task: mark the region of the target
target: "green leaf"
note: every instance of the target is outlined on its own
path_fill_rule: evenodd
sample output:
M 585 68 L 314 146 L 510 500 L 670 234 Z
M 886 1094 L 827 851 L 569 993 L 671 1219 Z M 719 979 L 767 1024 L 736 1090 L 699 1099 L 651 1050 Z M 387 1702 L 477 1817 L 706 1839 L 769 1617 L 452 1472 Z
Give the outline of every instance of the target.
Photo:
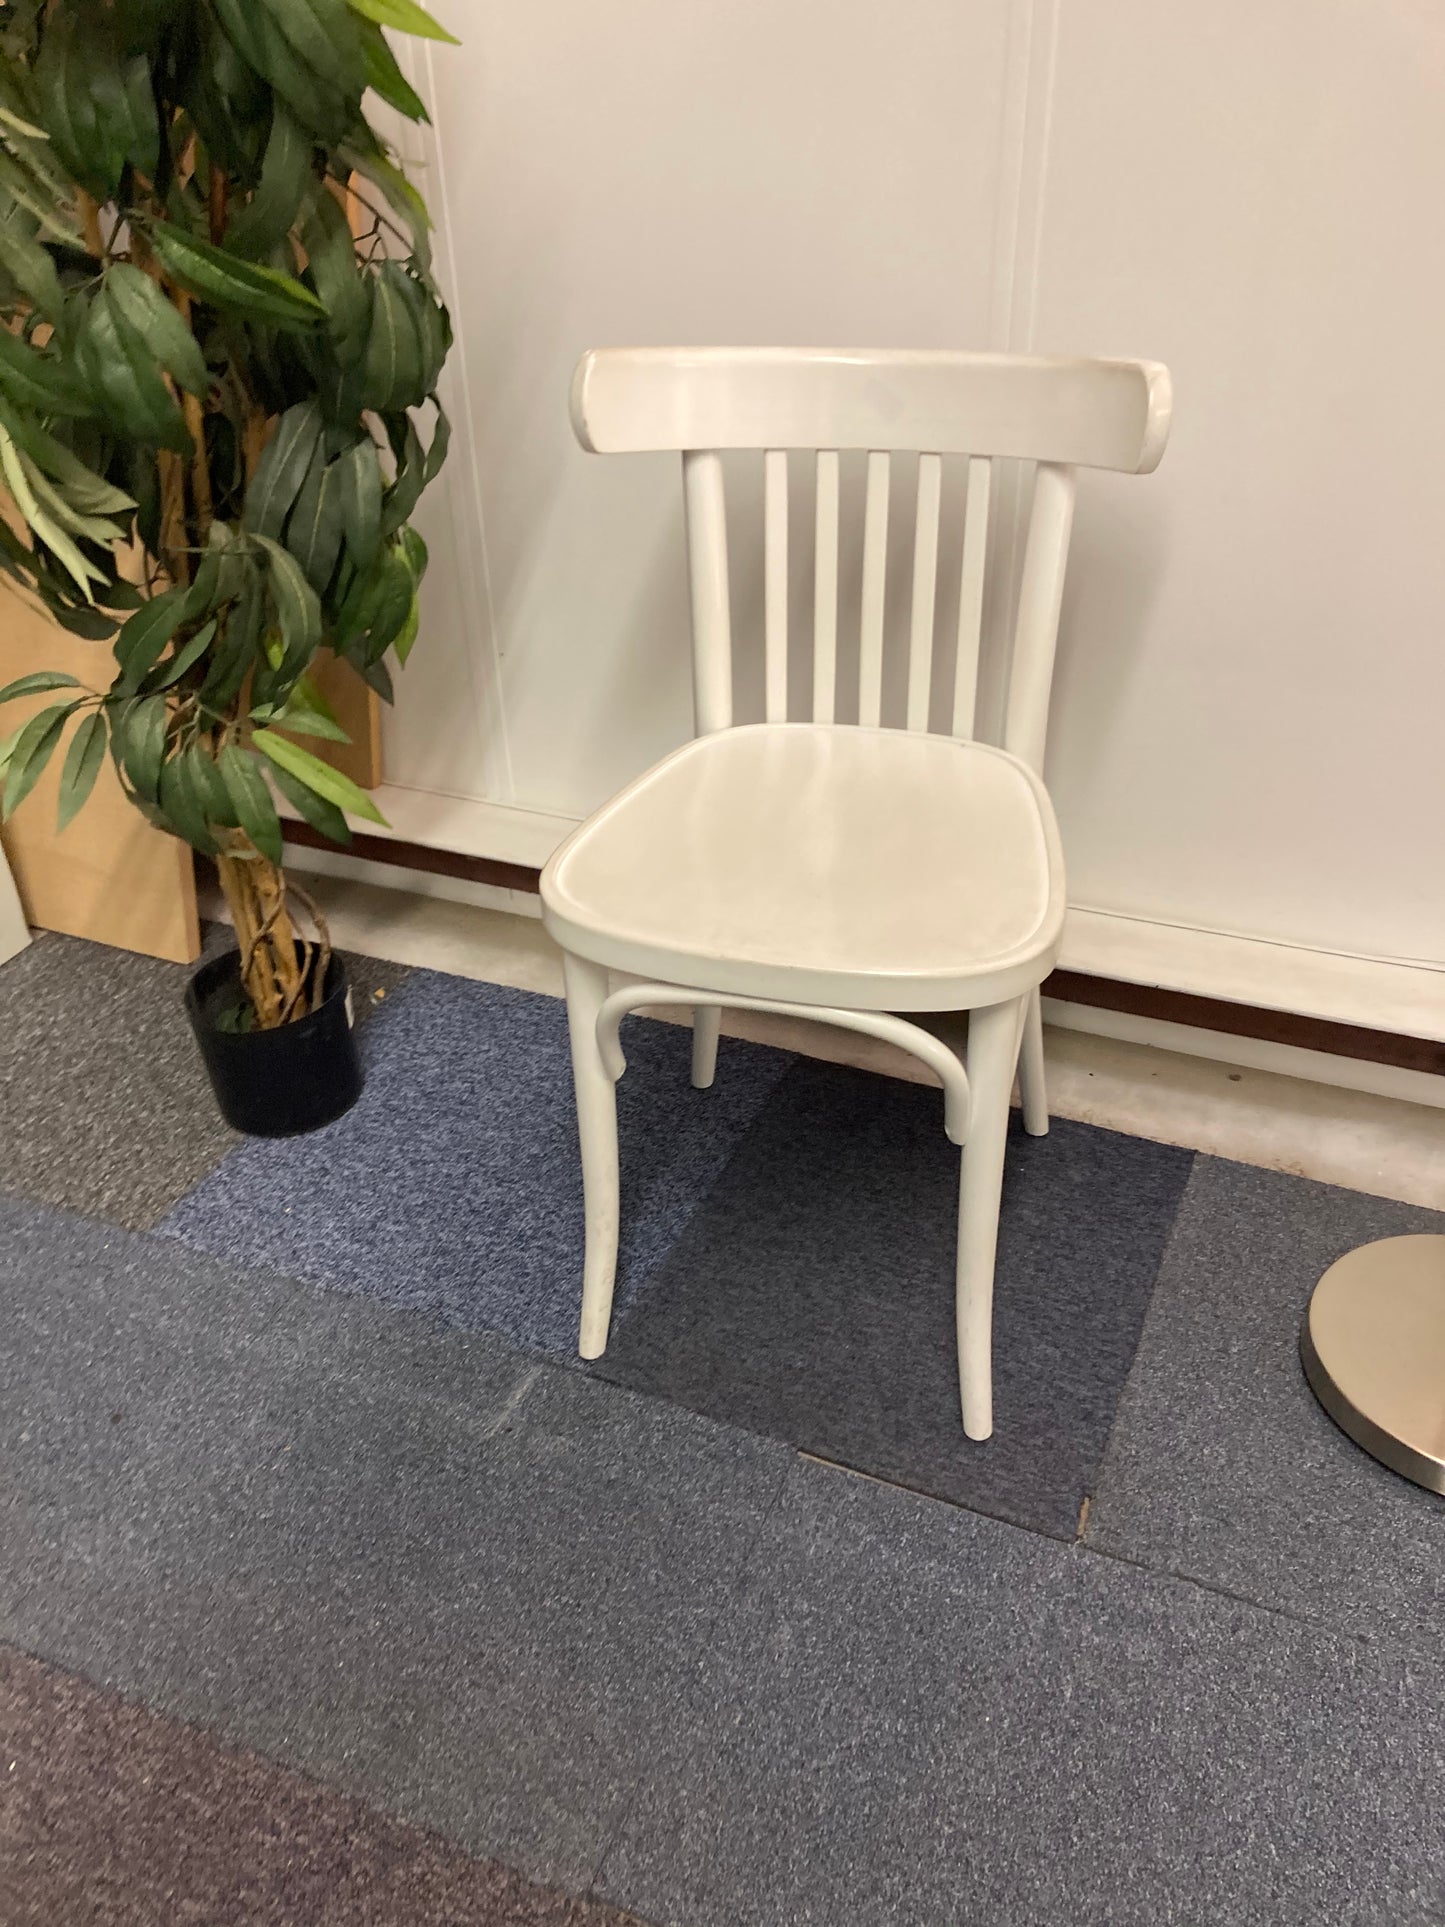
M 63 832 L 86 802 L 93 788 L 106 751 L 107 739 L 106 719 L 102 712 L 97 712 L 82 720 L 72 737 L 62 769 L 59 790 L 58 829 Z
M 416 529 L 409 527 L 402 530 L 398 538 L 398 546 L 418 588 L 425 576 L 429 562 L 429 552 L 426 542 Z
M 179 586 L 153 597 L 125 622 L 115 640 L 114 654 L 121 673 L 116 682 L 116 693 L 133 694 L 143 678 L 158 660 L 180 624 L 185 619 L 189 590 Z
M 217 622 L 213 617 L 201 627 L 182 647 L 173 658 L 161 664 L 157 673 L 148 678 L 144 688 L 147 694 L 173 686 L 201 656 L 209 646 L 216 632 Z
M 383 539 L 389 539 L 406 523 L 416 506 L 424 486 L 426 457 L 416 430 L 408 417 L 398 457 L 395 479 L 387 492 L 380 526 Z
M 272 597 L 288 661 L 302 668 L 320 642 L 322 631 L 322 614 L 319 599 L 304 575 L 295 557 L 279 543 L 266 537 L 256 537 L 269 556 Z
M 60 162 L 98 199 L 107 199 L 115 184 L 112 171 L 124 157 L 113 152 L 111 141 L 99 123 L 96 108 L 96 78 L 89 37 L 79 33 L 75 14 L 62 9 L 48 24 L 33 74 L 44 120 Z
M 133 332 L 180 385 L 196 395 L 204 395 L 209 383 L 205 358 L 191 330 L 154 280 L 148 275 L 127 263 L 112 264 L 106 275 L 105 292 L 119 320 Z
M 234 744 L 227 744 L 220 753 L 217 764 L 222 780 L 235 808 L 238 824 L 259 852 L 274 863 L 281 864 L 284 855 L 282 833 L 274 803 L 257 759 Z
M 458 46 L 461 42 L 434 19 L 414 0 L 349 0 L 353 9 L 364 17 L 384 27 L 390 27 L 414 36 L 434 39 Z
M 301 229 L 310 271 L 327 316 L 326 333 L 338 359 L 345 367 L 359 361 L 364 353 L 371 311 L 370 287 L 359 271 L 354 238 L 346 214 L 325 180 L 316 183 L 306 202 Z
M 231 43 L 286 103 L 302 127 L 329 143 L 339 139 L 355 115 L 354 107 L 303 60 L 264 7 L 255 0 L 212 0 L 213 9 Z
M 430 240 L 431 219 L 423 199 L 401 171 L 375 146 L 368 148 L 350 142 L 337 147 L 337 158 L 345 166 L 378 187 L 391 209 L 411 235 L 417 261 L 424 271 L 430 271 Z
M 399 664 L 405 666 L 418 635 L 420 616 L 420 597 L 414 592 L 407 616 L 392 643 Z
M 88 467 L 64 444 L 34 421 L 11 414 L 4 424 L 17 444 L 37 466 L 54 479 L 70 503 L 77 509 L 88 514 L 110 516 L 123 515 L 137 507 L 134 498 Z M 98 598 L 110 606 L 116 606 L 116 594 L 124 585 L 117 584 Z
M 0 468 L 22 515 L 34 535 L 52 551 L 76 583 L 87 601 L 93 599 L 89 582 L 104 580 L 103 574 L 75 545 L 66 533 L 41 506 L 37 499 L 21 454 L 5 430 L 0 426 Z
M 423 488 L 429 486 L 437 477 L 447 457 L 451 436 L 450 423 L 436 396 L 432 394 L 431 399 L 436 409 L 436 419 L 423 473 Z
M 279 101 L 274 104 L 271 130 L 263 160 L 259 183 L 249 202 L 238 208 L 226 228 L 225 247 L 245 255 L 264 256 L 284 238 L 298 218 L 310 182 L 314 148 L 310 135 L 305 134 L 285 106 Z
M 345 543 L 352 560 L 359 570 L 368 568 L 379 548 L 383 478 L 376 446 L 368 435 L 338 458 L 333 465 L 336 473 Z
M 69 205 L 75 189 L 68 181 L 53 187 L 27 173 L 10 154 L 0 154 L 0 186 L 16 205 L 24 209 L 37 223 L 38 227 L 57 241 L 83 251 L 88 251 L 85 236 Z
M 338 809 L 384 824 L 385 820 L 372 798 L 351 779 L 307 750 L 267 728 L 254 731 L 253 741 L 275 768 L 291 776 Z
M 200 693 L 201 705 L 212 715 L 218 715 L 237 695 L 247 672 L 255 664 L 265 600 L 260 571 L 251 573 L 237 601 L 227 613 L 220 639 L 216 645 Z
M 0 392 L 16 406 L 44 417 L 57 416 L 81 417 L 92 413 L 91 400 L 67 364 L 52 352 L 36 350 L 21 338 L 0 328 Z
M 222 311 L 266 321 L 283 328 L 311 327 L 325 314 L 321 303 L 301 282 L 275 268 L 242 260 L 222 249 L 160 222 L 153 225 L 151 235 L 158 256 L 176 281 Z
M 349 743 L 353 740 L 336 718 L 334 712 L 310 677 L 303 675 L 292 688 L 284 706 L 271 720 L 275 727 L 321 739 Z
M 357 26 L 345 0 L 252 0 L 263 9 L 306 66 L 327 87 L 342 96 L 359 98 L 367 81 Z
M 425 104 L 406 79 L 379 26 L 370 20 L 361 19 L 360 28 L 367 82 L 380 98 L 412 122 L 430 122 Z
M 199 752 L 193 746 L 181 752 L 163 765 L 159 776 L 158 799 L 160 807 L 181 839 L 204 855 L 215 855 L 218 847 L 209 830 L 205 812 L 208 793 L 202 789 L 195 766 L 195 760 Z
M 78 679 L 70 675 L 52 671 L 36 671 L 23 676 L 0 688 L 0 703 L 33 694 L 50 692 L 62 688 L 79 688 L 83 686 Z
M 45 248 L 31 236 L 23 232 L 19 220 L 13 216 L 0 221 L 0 263 L 38 311 L 58 329 L 65 328 L 66 318 L 64 296 L 54 262 Z
M 398 262 L 384 262 L 373 284 L 371 329 L 367 344 L 362 406 L 383 413 L 399 410 L 425 398 L 428 386 L 424 379 L 423 347 L 413 306 L 407 291 L 408 277 Z
M 103 291 L 90 303 L 79 339 L 80 361 L 116 432 L 136 441 L 169 448 L 179 453 L 189 452 L 192 445 L 181 409 L 166 386 L 143 337 L 126 324 Z
M 156 803 L 168 721 L 168 708 L 164 696 L 154 695 L 135 703 L 125 711 L 112 739 L 112 752 L 120 763 L 137 796 L 146 802 Z
M 301 489 L 286 528 L 286 546 L 296 558 L 312 588 L 323 596 L 334 572 L 343 537 L 343 515 L 335 463 L 326 463 L 319 452 Z
M 272 438 L 264 451 L 246 494 L 245 526 L 258 536 L 279 537 L 317 451 L 323 427 L 320 411 L 313 399 L 292 406 L 280 418 Z
M 277 786 L 303 819 L 334 843 L 345 845 L 352 841 L 352 832 L 342 811 L 328 800 L 318 795 L 288 771 L 273 764 L 272 776 Z
M 76 707 L 74 702 L 47 706 L 29 719 L 19 732 L 7 759 L 3 802 L 0 806 L 0 816 L 9 819 L 38 781 L 60 740 L 66 720 Z

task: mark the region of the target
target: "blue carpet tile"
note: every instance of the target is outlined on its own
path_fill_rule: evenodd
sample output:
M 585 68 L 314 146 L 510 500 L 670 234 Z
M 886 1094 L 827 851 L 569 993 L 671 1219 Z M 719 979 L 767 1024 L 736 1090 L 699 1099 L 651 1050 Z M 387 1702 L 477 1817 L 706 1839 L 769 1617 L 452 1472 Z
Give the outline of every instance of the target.
M 503 1342 L 365 1301 L 223 1266 L 172 1241 L 135 1236 L 42 1208 L 0 1202 L 0 1638 L 169 1715 L 191 1721 L 536 1877 L 582 1892 L 654 1759 L 682 1746 L 678 1721 L 697 1717 L 697 1681 L 712 1677 L 714 1631 L 788 1466 L 785 1449 L 523 1357 Z
M 798 1059 L 678 1244 L 615 1328 L 598 1372 L 610 1379 L 794 1443 L 811 1454 L 1059 1536 L 1072 1539 L 1102 1454 L 1193 1153 L 1062 1121 L 1041 1141 L 1012 1130 L 1001 1220 L 995 1315 L 995 1438 L 981 1446 L 965 1439 L 959 1415 L 954 1309 L 958 1152 L 945 1139 L 938 1091 L 836 1066 Z
M 700 1691 L 686 1752 L 656 1761 L 603 1865 L 598 1891 L 647 1918 L 692 1927 L 878 1927 L 1051 1927 L 1104 1921 L 1125 1927 L 1424 1927 L 1445 1919 L 1445 1669 L 1385 1642 L 1363 1642 L 825 1468 L 796 1461 L 718 1638 L 715 1668 L 727 1691 Z
M 564 1006 L 557 999 L 416 971 L 379 1011 L 363 1037 L 368 1087 L 355 1111 L 318 1134 L 286 1141 L 247 1140 L 175 1208 L 160 1228 L 201 1251 L 430 1311 L 465 1328 L 494 1330 L 556 1357 L 574 1357 L 582 1264 L 581 1188 Z M 623 1030 L 629 1069 L 618 1090 L 623 1180 L 623 1231 L 617 1303 L 623 1309 L 684 1228 L 792 1059 L 779 1052 L 725 1039 L 716 1090 L 697 1094 L 689 1082 L 690 1033 L 676 1026 L 634 1018 Z
M 678 1927 L 963 1927 L 1109 1920 L 1126 1926 L 1397 1927 L 1434 1920 L 1445 1863 L 1445 1672 L 1436 1653 L 1337 1633 L 796 1458 L 784 1447 L 516 1353 L 504 1343 L 348 1295 L 314 1290 L 40 1207 L 0 1204 L 0 1639 L 548 1882 Z
M 1196 1166 L 1152 1303 L 1090 1517 L 1089 1543 L 1141 1563 L 1194 1578 L 1307 1619 L 1369 1636 L 1392 1630 L 1438 1655 L 1445 1621 L 1445 1500 L 1393 1475 L 1356 1446 L 1328 1419 L 1308 1388 L 1298 1357 L 1298 1333 L 1314 1284 L 1331 1262 L 1359 1244 L 1408 1233 L 1445 1231 L 1441 1214 L 1250 1167 L 1201 1158 Z

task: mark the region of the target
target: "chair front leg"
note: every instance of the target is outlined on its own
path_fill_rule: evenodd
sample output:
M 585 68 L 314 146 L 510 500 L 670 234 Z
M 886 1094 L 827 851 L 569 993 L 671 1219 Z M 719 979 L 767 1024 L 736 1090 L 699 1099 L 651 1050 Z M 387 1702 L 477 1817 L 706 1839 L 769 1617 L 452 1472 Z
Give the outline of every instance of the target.
M 968 1438 L 985 1441 L 993 1430 L 991 1354 L 993 1286 L 1001 1190 L 1011 1095 L 1025 1000 L 1015 1000 L 970 1013 L 967 1055 L 970 1107 L 968 1132 L 961 1159 L 956 1314 L 962 1420 Z
M 1049 1117 L 1045 1070 L 1040 991 L 1036 989 L 1028 996 L 1018 1073 L 1024 1128 L 1030 1136 L 1048 1135 Z
M 605 967 L 565 954 L 564 973 L 583 1176 L 585 1216 L 585 1258 L 578 1353 L 588 1360 L 602 1355 L 606 1348 L 614 1289 L 619 1229 L 619 1165 L 615 1083 L 604 1062 L 597 1034 L 598 1015 L 610 988 Z
M 694 1088 L 701 1090 L 710 1088 L 714 1081 L 718 1054 L 721 1014 L 720 1006 L 704 1006 L 694 1007 L 691 1081 Z

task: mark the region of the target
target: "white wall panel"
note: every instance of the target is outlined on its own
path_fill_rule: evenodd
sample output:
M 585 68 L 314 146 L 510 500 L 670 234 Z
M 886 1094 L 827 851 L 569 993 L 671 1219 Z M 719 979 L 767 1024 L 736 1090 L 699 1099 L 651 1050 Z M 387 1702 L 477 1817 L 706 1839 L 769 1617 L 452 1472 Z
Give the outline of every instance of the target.
M 1135 0 L 1066 0 L 1060 8 L 1034 308 L 1035 346 L 1149 354 L 1169 362 L 1176 380 L 1176 426 L 1162 469 L 1143 486 L 1110 481 L 1083 487 L 1048 770 L 1065 827 L 1073 900 L 1104 908 L 1346 951 L 1445 960 L 1445 535 L 1445 349 L 1445 221 L 1445 12 L 1420 0 L 1219 0 L 1208 8 Z

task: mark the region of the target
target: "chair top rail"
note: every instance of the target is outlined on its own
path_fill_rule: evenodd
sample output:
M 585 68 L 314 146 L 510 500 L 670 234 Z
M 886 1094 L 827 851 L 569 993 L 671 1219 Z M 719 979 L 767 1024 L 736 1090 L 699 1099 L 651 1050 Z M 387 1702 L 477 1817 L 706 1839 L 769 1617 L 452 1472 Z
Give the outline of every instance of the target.
M 1158 465 L 1168 437 L 1172 402 L 1169 371 L 1158 362 L 917 350 L 858 350 L 813 348 L 650 347 L 593 349 L 578 364 L 572 387 L 572 421 L 582 445 L 595 453 L 745 449 L 864 449 L 1001 457 L 1144 474 Z

